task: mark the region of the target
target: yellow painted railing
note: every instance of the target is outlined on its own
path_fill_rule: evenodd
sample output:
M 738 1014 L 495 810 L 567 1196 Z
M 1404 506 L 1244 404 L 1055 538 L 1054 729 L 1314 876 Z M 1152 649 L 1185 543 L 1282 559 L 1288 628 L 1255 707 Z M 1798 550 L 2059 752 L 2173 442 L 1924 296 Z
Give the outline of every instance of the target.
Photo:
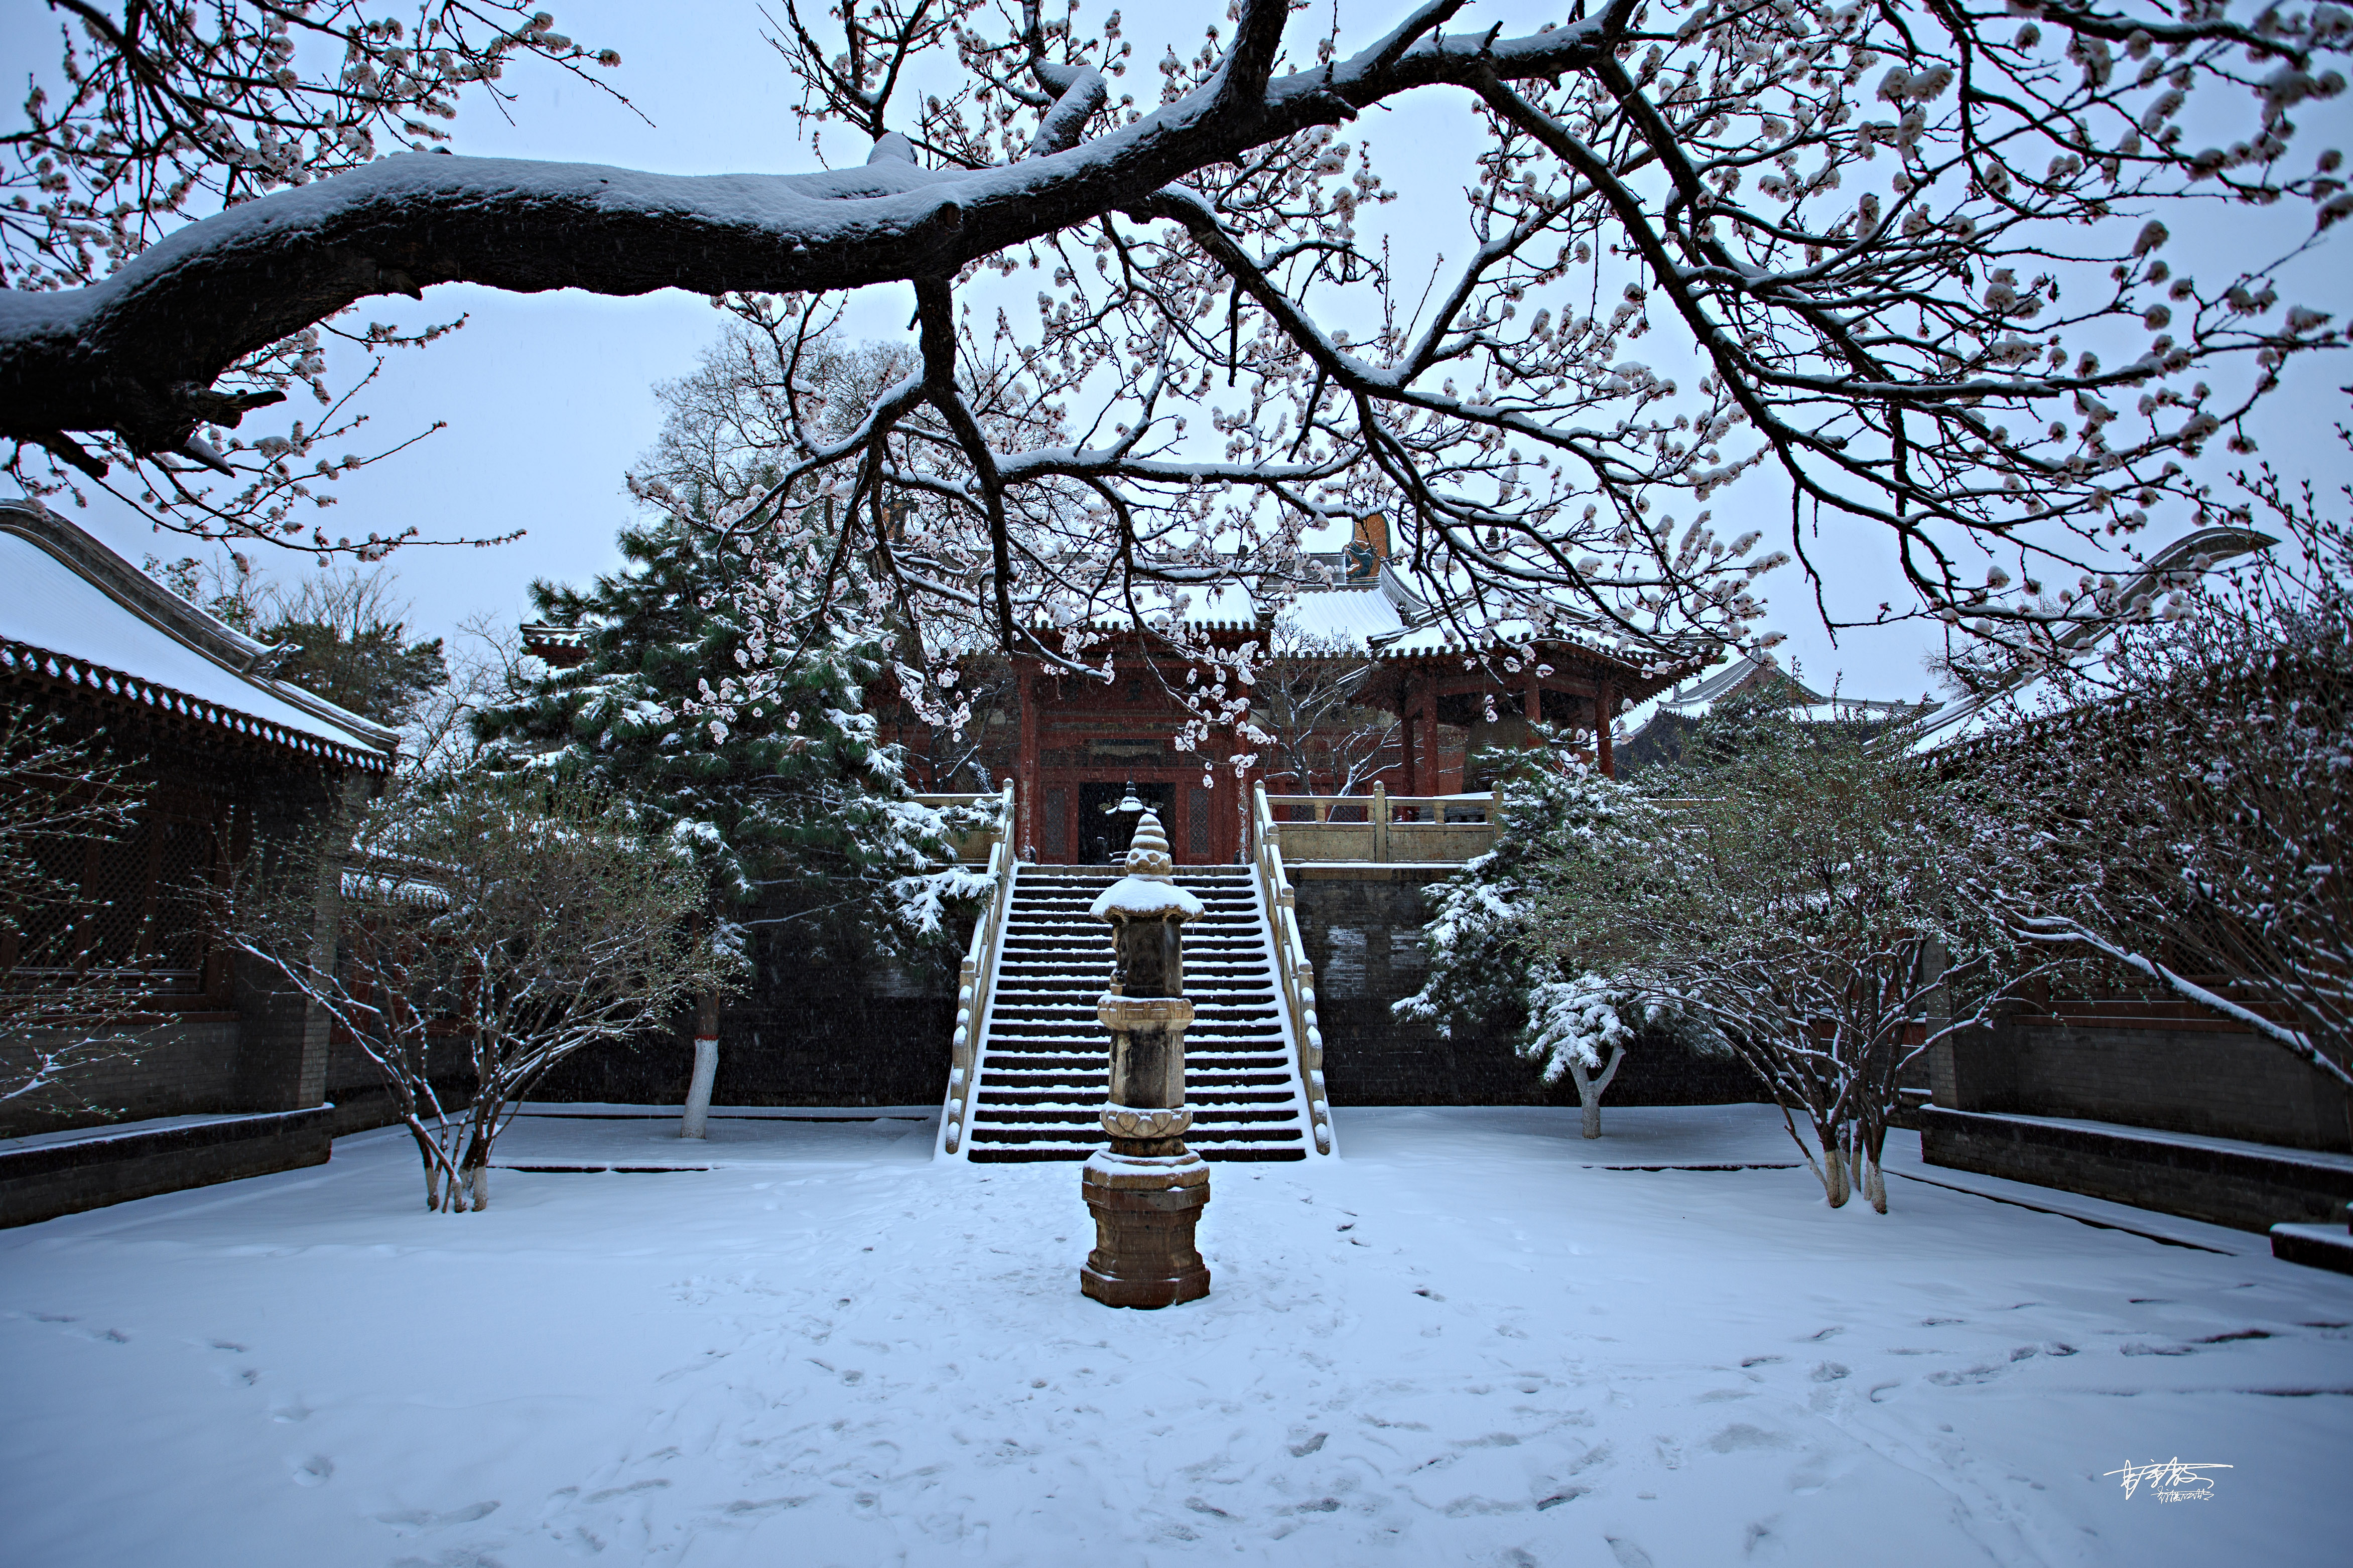
M 960 1152 L 976 1065 L 976 1054 L 993 986 L 1001 936 L 1008 913 L 1017 865 L 1008 833 L 1000 830 L 990 837 L 986 860 L 993 889 L 980 914 L 959 973 L 956 1022 L 952 1038 L 952 1059 L 943 1131 L 943 1147 L 949 1155 Z M 1013 822 L 1014 796 L 1010 782 L 996 798 L 1001 803 L 1000 824 Z M 990 798 L 987 796 L 920 796 L 924 805 L 965 804 Z
M 1276 973 L 1297 1050 L 1303 1089 L 1311 1116 L 1311 1130 L 1316 1152 L 1326 1155 L 1334 1152 L 1334 1136 L 1323 1068 L 1323 1042 L 1316 1009 L 1314 970 L 1304 948 L 1268 795 L 1261 785 L 1253 787 L 1250 855 L 1271 930 Z
M 1369 796 L 1259 794 L 1268 809 L 1265 831 L 1288 862 L 1462 863 L 1492 849 L 1499 830 L 1500 793 L 1438 796 L 1389 796 L 1378 783 Z M 1277 819 L 1276 811 L 1293 813 L 1293 820 Z M 1296 816 L 1302 810 L 1313 814 L 1303 820 Z

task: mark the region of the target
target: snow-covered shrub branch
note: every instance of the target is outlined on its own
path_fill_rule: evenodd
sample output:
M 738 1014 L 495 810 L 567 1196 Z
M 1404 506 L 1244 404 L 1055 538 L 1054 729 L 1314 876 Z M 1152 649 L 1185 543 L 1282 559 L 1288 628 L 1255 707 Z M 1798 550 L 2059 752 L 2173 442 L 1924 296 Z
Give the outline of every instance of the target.
M 2016 779 L 2023 853 L 1995 884 L 2021 936 L 2053 949 L 2096 952 L 2142 984 L 2168 990 L 2278 1045 L 2341 1087 L 2353 1088 L 2353 879 L 2348 876 L 2353 792 L 2353 540 L 2342 517 L 2326 515 L 2309 488 L 2296 492 L 2266 469 L 2242 481 L 2281 544 L 2249 564 L 2184 592 L 2158 623 L 2114 638 L 2098 659 L 2062 672 L 1982 740 L 1959 750 L 1947 765 Z
M 139 1054 L 138 1030 L 125 1026 L 147 994 L 141 972 L 148 954 L 105 950 L 106 905 L 84 888 L 81 874 L 94 841 L 121 840 L 135 829 L 151 782 L 109 752 L 104 733 L 78 732 L 62 719 L 12 700 L 0 706 L 0 1103 L 22 1101 L 49 1110 L 97 1110 L 79 1080 L 93 1067 Z
M 1535 922 L 1550 940 L 1642 1002 L 1672 1005 L 1706 1023 L 1767 1089 L 1834 1207 L 1857 1189 L 1883 1212 L 1880 1153 L 1906 1066 L 1956 1031 L 1978 1026 L 2005 997 L 2057 965 L 2021 955 L 2005 925 L 1966 895 L 2002 858 L 2003 813 L 1975 784 L 1943 777 L 1908 756 L 1906 727 L 1881 728 L 1856 716 L 1801 722 L 1784 689 L 1769 685 L 1721 700 L 1686 742 L 1683 764 L 1660 786 L 1678 795 L 1630 823 L 1632 874 L 1572 861 L 1548 888 Z
M 675 1011 L 735 979 L 744 965 L 740 951 L 697 930 L 705 881 L 692 861 L 645 838 L 626 809 L 575 784 L 468 775 L 405 783 L 311 843 L 286 846 L 237 869 L 222 929 L 227 942 L 267 965 L 349 1036 L 377 1068 L 423 1160 L 429 1209 L 485 1207 L 491 1148 L 533 1086 L 564 1058 L 590 1046 L 627 1043 L 666 1026 Z M 341 931 L 319 928 L 322 879 L 341 878 Z

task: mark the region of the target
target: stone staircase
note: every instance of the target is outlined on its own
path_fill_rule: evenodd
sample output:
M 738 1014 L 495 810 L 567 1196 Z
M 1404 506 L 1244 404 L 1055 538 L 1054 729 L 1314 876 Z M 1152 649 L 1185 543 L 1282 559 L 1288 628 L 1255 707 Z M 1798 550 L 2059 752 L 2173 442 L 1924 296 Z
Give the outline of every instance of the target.
M 962 1156 L 980 1163 L 1082 1159 L 1106 1142 L 1096 1115 L 1108 1092 L 1108 1036 L 1094 1016 L 1111 969 L 1111 929 L 1087 913 L 1091 901 L 1119 874 L 1116 867 L 1018 866 L 974 1068 Z M 1210 1160 L 1299 1160 L 1313 1151 L 1295 1043 L 1290 1038 L 1273 966 L 1273 944 L 1256 879 L 1249 868 L 1179 868 L 1175 879 L 1206 903 L 1206 913 L 1184 927 L 1185 990 L 1196 1007 L 1196 1020 L 1186 1035 L 1187 1103 L 1195 1115 L 1187 1146 Z

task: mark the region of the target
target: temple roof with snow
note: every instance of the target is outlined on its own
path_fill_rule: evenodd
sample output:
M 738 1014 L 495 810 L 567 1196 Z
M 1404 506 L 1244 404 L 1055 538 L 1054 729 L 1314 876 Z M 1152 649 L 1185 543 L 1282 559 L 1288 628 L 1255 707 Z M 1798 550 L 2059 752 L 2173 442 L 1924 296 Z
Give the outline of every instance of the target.
M 391 766 L 399 734 L 269 673 L 278 651 L 182 599 L 73 522 L 31 502 L 0 502 L 0 674 L 56 683 L 232 735 L 346 765 L 379 772 Z

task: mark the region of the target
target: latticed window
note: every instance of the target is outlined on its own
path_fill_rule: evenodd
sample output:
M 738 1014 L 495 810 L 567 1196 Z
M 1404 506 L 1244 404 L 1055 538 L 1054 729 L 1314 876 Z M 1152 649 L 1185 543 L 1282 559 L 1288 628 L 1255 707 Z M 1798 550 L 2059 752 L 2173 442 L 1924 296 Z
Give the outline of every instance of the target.
M 132 827 L 118 837 L 57 840 L 35 846 L 34 852 L 49 881 L 78 891 L 71 902 L 40 900 L 24 910 L 24 944 L 17 978 L 37 983 L 43 970 L 135 972 L 143 986 L 161 992 L 198 992 L 203 983 L 206 911 L 224 858 L 227 821 L 222 804 L 184 785 L 153 788 Z

